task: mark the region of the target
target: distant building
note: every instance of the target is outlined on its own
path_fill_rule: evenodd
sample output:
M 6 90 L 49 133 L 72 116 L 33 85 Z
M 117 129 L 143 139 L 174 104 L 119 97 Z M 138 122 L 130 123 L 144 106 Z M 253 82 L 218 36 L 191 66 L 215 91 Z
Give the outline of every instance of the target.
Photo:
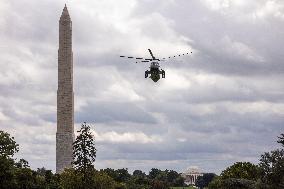
M 188 168 L 183 174 L 182 172 L 182 177 L 185 178 L 185 184 L 190 185 L 195 185 L 198 177 L 201 176 L 203 176 L 203 172 L 202 174 L 199 169 L 196 167 L 192 167 Z

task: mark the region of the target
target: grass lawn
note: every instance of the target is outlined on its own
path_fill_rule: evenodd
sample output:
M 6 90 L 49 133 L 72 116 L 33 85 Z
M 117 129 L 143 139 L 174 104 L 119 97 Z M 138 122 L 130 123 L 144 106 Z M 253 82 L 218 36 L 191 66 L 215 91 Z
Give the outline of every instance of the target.
M 195 189 L 197 188 L 191 187 L 171 187 L 171 189 Z

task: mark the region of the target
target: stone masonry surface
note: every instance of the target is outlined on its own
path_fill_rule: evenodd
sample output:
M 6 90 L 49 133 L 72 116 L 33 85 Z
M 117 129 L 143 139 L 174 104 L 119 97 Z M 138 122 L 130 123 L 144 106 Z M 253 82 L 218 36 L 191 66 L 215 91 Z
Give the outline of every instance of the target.
M 62 172 L 66 168 L 71 167 L 71 163 L 73 159 L 73 153 L 74 129 L 74 103 L 73 80 L 73 63 L 72 40 L 72 22 L 69 15 L 66 5 L 65 4 L 59 23 L 59 39 L 58 62 L 58 79 L 57 102 L 57 122 L 56 145 L 56 172 L 58 173 Z

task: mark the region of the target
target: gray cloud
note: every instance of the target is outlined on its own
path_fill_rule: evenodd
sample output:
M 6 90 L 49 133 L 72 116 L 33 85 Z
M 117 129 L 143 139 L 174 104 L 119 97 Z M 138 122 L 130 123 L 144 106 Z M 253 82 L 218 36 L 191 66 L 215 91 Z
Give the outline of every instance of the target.
M 153 167 L 173 169 L 183 171 L 186 167 L 194 165 L 201 167 L 204 171 L 217 172 L 236 161 L 250 161 L 256 163 L 261 153 L 278 147 L 275 141 L 277 136 L 283 131 L 284 112 L 283 95 L 283 47 L 284 41 L 283 34 L 284 4 L 281 0 L 241 1 L 207 1 L 165 0 L 161 1 L 135 0 L 109 0 L 100 2 L 84 0 L 79 3 L 67 1 L 73 24 L 74 80 L 76 123 L 76 130 L 84 120 L 91 123 L 97 133 L 98 158 L 96 164 L 97 168 L 111 167 L 116 168 L 127 167 L 131 170 L 140 169 L 147 171 Z M 58 21 L 65 2 L 61 1 L 26 1 L 5 0 L 0 2 L 0 127 L 14 135 L 21 148 L 17 157 L 25 157 L 34 168 L 43 166 L 55 170 L 55 160 L 56 104 L 57 76 Z M 192 55 L 165 62 L 162 66 L 166 71 L 166 78 L 157 83 L 144 79 L 144 71 L 150 66 L 146 64 L 135 64 L 131 61 L 119 58 L 118 55 L 125 55 L 149 57 L 147 48 L 151 48 L 157 57 L 164 57 L 186 52 L 193 51 Z
M 142 109 L 132 103 L 126 103 L 106 102 L 93 102 L 95 103 L 91 103 L 86 107 L 82 107 L 82 111 L 79 112 L 75 115 L 79 116 L 76 119 L 79 123 L 84 121 L 94 123 L 99 123 L 104 122 L 102 123 L 113 122 L 130 122 L 139 123 L 152 124 L 156 123 L 156 121 L 154 117 L 150 114 L 146 112 Z

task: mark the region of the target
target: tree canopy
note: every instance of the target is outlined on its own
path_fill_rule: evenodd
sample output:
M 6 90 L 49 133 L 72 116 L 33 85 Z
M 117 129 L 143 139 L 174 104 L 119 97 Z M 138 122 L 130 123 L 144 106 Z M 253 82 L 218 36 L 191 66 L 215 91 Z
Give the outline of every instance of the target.
M 97 151 L 95 147 L 95 139 L 90 130 L 90 126 L 85 123 L 83 123 L 79 131 L 77 131 L 79 134 L 76 138 L 75 142 L 73 144 L 73 153 L 74 159 L 73 164 L 74 168 L 82 171 L 85 172 L 86 170 L 94 168 L 94 164 L 96 157 L 96 151 Z
M 0 156 L 5 157 L 3 158 L 11 157 L 16 153 L 19 151 L 19 145 L 15 142 L 14 137 L 11 137 L 9 133 L 2 131 L 0 131 Z
M 206 187 L 208 187 L 209 183 L 216 177 L 216 174 L 212 173 L 204 173 L 203 176 L 199 176 L 196 181 L 196 186 L 202 189 Z
M 74 168 L 66 169 L 60 174 L 53 174 L 51 170 L 47 170 L 44 168 L 38 168 L 36 171 L 31 169 L 28 162 L 24 159 L 14 159 L 14 155 L 18 152 L 19 147 L 14 138 L 4 131 L 0 131 L 0 189 L 26 189 L 30 188 L 45 189 L 100 189 L 104 188 L 111 189 L 168 189 L 171 187 L 185 187 L 184 180 L 178 172 L 171 170 L 161 170 L 153 167 L 148 174 L 140 170 L 135 170 L 132 174 L 128 172 L 128 168 L 117 169 L 117 170 L 110 168 L 98 170 L 94 169 L 94 164 L 96 156 L 95 140 L 88 125 L 84 123 L 79 131 L 79 134 L 74 143 Z M 209 189 L 284 189 L 284 148 L 283 141 L 284 137 L 282 133 L 277 142 L 282 144 L 282 148 L 267 152 L 261 155 L 258 166 L 248 162 L 237 162 L 227 168 L 218 176 L 212 173 L 205 174 L 197 179 L 196 185 L 202 188 L 208 186 Z
M 236 162 L 235 164 L 231 166 L 226 169 L 221 173 L 221 177 L 224 179 L 233 178 L 246 179 L 250 180 L 254 180 L 256 181 L 258 177 L 258 174 L 259 170 L 258 166 L 253 164 L 249 162 Z
M 267 152 L 261 155 L 258 166 L 248 162 L 238 162 L 224 170 L 219 177 L 216 177 L 209 185 L 209 189 L 228 189 L 226 188 L 235 189 L 284 189 L 284 149 L 277 149 L 270 152 Z M 284 147 L 283 143 L 284 141 L 284 134 L 281 134 L 277 142 L 282 144 L 282 147 Z
M 278 141 L 277 142 L 283 145 L 281 146 L 284 147 L 284 134 L 280 134 L 282 135 L 278 137 Z
M 283 189 L 284 187 L 284 149 L 277 149 L 277 150 L 265 153 L 261 156 L 260 162 L 259 164 L 261 172 L 260 175 L 261 179 L 264 184 L 264 185 L 269 186 L 266 188 L 277 189 Z

